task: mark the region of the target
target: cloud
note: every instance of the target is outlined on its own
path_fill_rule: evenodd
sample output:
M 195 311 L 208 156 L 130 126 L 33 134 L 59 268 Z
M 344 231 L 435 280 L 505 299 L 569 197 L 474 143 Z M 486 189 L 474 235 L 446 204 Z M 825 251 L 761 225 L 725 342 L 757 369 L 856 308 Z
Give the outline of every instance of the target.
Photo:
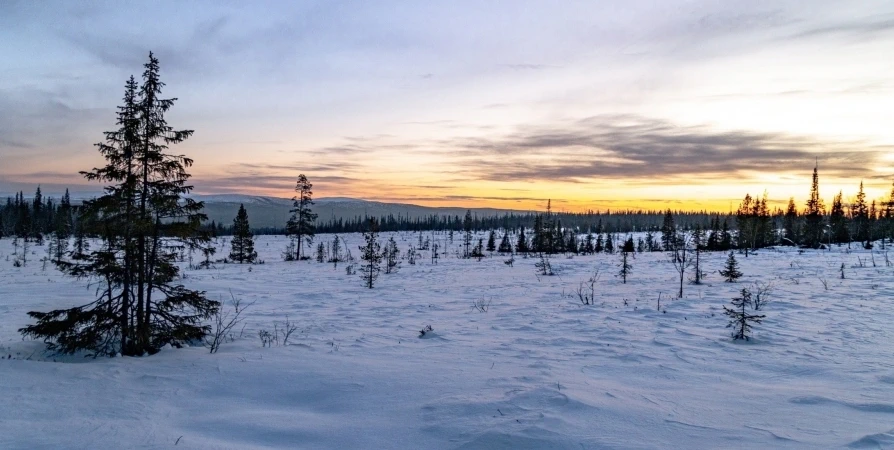
M 703 181 L 731 180 L 746 175 L 803 171 L 819 158 L 824 172 L 842 176 L 857 176 L 868 173 L 879 157 L 891 151 L 890 147 L 871 146 L 861 142 L 832 142 L 781 133 L 745 131 L 720 131 L 705 127 L 680 127 L 665 121 L 635 116 L 596 116 L 559 125 L 519 127 L 520 131 L 495 138 L 456 139 L 441 142 L 441 146 L 449 148 L 461 157 L 458 166 L 473 178 L 491 181 L 560 181 L 576 183 L 604 180 L 641 180 L 651 183 L 667 180 L 697 184 Z
M 518 64 L 505 64 L 502 66 L 515 70 L 523 71 L 524 70 L 541 70 L 545 69 L 554 68 L 558 66 L 554 66 L 545 64 L 538 64 L 520 63 Z
M 841 22 L 830 25 L 811 28 L 794 34 L 788 37 L 793 39 L 802 38 L 809 38 L 831 36 L 847 36 L 861 38 L 868 38 L 894 31 L 894 17 L 890 16 L 880 19 L 875 17 L 845 22 Z

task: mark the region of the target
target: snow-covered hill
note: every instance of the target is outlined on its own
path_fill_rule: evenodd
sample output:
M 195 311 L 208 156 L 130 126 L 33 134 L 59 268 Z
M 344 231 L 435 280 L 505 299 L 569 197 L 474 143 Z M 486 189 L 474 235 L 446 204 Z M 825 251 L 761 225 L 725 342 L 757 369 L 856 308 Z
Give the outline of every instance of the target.
M 244 204 L 252 226 L 257 228 L 272 227 L 283 227 L 290 216 L 291 199 L 233 194 L 222 195 L 197 195 L 192 197 L 205 202 L 205 212 L 210 220 L 226 224 L 231 223 L 237 212 L 240 204 Z M 352 219 L 358 217 L 372 216 L 379 217 L 392 215 L 396 217 L 423 218 L 431 215 L 450 216 L 461 216 L 466 213 L 466 208 L 450 207 L 428 207 L 409 204 L 381 202 L 342 197 L 316 198 L 313 210 L 318 216 L 318 220 L 326 222 L 331 219 Z M 509 210 L 485 208 L 473 208 L 472 211 L 479 216 L 490 216 L 503 214 Z

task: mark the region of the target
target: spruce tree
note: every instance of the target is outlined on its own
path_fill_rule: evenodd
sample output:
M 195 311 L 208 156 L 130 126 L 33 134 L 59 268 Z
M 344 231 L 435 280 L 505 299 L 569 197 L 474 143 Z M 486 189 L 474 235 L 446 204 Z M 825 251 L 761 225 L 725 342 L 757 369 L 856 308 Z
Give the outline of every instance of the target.
M 618 275 L 622 277 L 622 281 L 625 285 L 628 276 L 629 276 L 633 268 L 629 261 L 630 254 L 635 252 L 633 238 L 629 237 L 621 247 L 621 261 L 619 265 L 620 269 Z
M 53 238 L 51 245 L 53 260 L 61 260 L 68 251 L 69 241 L 71 234 L 71 211 L 70 196 L 68 190 L 66 189 L 57 212 L 54 217 Z
M 719 272 L 724 277 L 726 282 L 736 282 L 743 274 L 738 269 L 738 263 L 735 258 L 734 253 L 730 250 L 724 269 Z
M 337 269 L 338 262 L 342 261 L 341 248 L 341 240 L 339 236 L 335 234 L 333 241 L 331 245 L 331 256 L 329 262 L 332 262 L 335 269 Z
M 300 174 L 296 183 L 295 191 L 299 193 L 292 198 L 293 204 L 292 215 L 288 221 L 286 227 L 287 234 L 297 242 L 295 260 L 301 260 L 301 251 L 304 241 L 309 246 L 312 244 L 315 233 L 315 222 L 317 218 L 317 214 L 313 213 L 311 208 L 314 203 L 313 198 L 312 185 L 304 174 Z
M 666 211 L 661 229 L 662 236 L 661 238 L 662 246 L 665 251 L 672 251 L 676 242 L 677 230 L 673 215 L 670 209 L 667 209 Z
M 588 254 L 592 254 L 595 252 L 594 237 L 592 232 L 588 232 L 585 238 L 584 249 L 583 253 Z
M 815 165 L 813 172 L 810 196 L 807 202 L 804 214 L 804 226 L 802 239 L 803 245 L 809 248 L 819 248 L 822 243 L 824 213 L 825 215 L 824 206 L 822 200 L 819 196 L 818 187 L 818 170 Z
M 498 252 L 502 254 L 508 253 L 512 253 L 512 246 L 510 241 L 508 232 L 504 232 L 504 233 L 498 248 Z
M 31 216 L 31 227 L 30 234 L 32 239 L 39 245 L 43 245 L 44 238 L 43 235 L 43 227 L 45 212 L 43 198 L 40 186 L 38 186 L 32 201 Z
M 733 328 L 732 337 L 736 340 L 750 340 L 749 334 L 753 324 L 760 324 L 766 316 L 757 314 L 749 314 L 746 308 L 753 308 L 752 295 L 747 289 L 743 288 L 740 292 L 740 296 L 732 298 L 732 309 L 724 305 L 724 312 L 729 318 L 728 328 Z
M 471 210 L 467 210 L 464 217 L 463 222 L 463 258 L 471 258 L 471 249 L 473 226 L 473 222 Z
M 850 233 L 848 227 L 847 219 L 843 205 L 842 193 L 840 190 L 839 194 L 834 197 L 829 217 L 830 235 L 829 239 L 840 245 L 846 243 L 850 242 Z
M 894 186 L 892 186 L 891 192 L 887 200 L 883 203 L 884 211 L 883 215 L 884 215 L 886 226 L 886 235 L 889 241 L 894 241 Z M 883 242 L 884 245 L 884 239 Z
M 361 259 L 366 262 L 361 266 L 360 275 L 363 280 L 366 287 L 372 290 L 381 270 L 382 255 L 381 254 L 381 246 L 378 241 L 379 224 L 375 218 L 369 218 L 367 228 L 363 234 L 365 245 L 359 247 L 361 254 Z
M 692 240 L 694 256 L 695 256 L 693 265 L 694 273 L 694 278 L 691 279 L 692 283 L 697 285 L 701 284 L 704 277 L 704 273 L 701 269 L 700 262 L 700 254 L 706 247 L 706 243 L 705 232 L 701 226 L 696 226 L 692 234 Z
M 474 247 L 470 256 L 477 259 L 479 262 L 484 256 L 484 246 L 483 239 L 480 238 L 476 246 Z
M 495 251 L 496 251 L 496 240 L 495 231 L 491 230 L 488 238 L 486 250 L 491 253 Z
M 794 201 L 794 197 L 791 197 L 788 204 L 785 212 L 783 224 L 784 232 L 782 245 L 789 246 L 793 246 L 797 245 L 799 240 L 797 223 L 798 217 L 797 207 Z
M 516 253 L 526 255 L 529 251 L 528 242 L 526 237 L 524 228 L 522 227 L 519 233 L 516 245 Z
M 162 99 L 158 60 L 150 52 L 140 87 L 131 76 L 126 85 L 124 103 L 118 110 L 118 130 L 105 133 L 105 141 L 96 145 L 106 161 L 106 166 L 82 173 L 88 180 L 113 183 L 105 187 L 104 195 L 83 205 L 78 227 L 78 234 L 89 232 L 101 239 L 101 244 L 92 252 L 77 242 L 70 261 L 55 261 L 60 270 L 75 277 L 95 279 L 100 282 L 96 301 L 77 307 L 47 312 L 28 312 L 38 322 L 19 330 L 26 336 L 44 339 L 50 349 L 62 353 L 73 353 L 84 350 L 99 355 L 154 353 L 167 344 L 176 345 L 202 339 L 210 328 L 201 323 L 219 309 L 219 303 L 205 297 L 204 292 L 191 290 L 174 283 L 181 275 L 176 260 L 183 249 L 203 248 L 209 239 L 200 230 L 203 204 L 183 196 L 192 190 L 186 170 L 194 162 L 187 157 L 165 153 L 169 146 L 180 143 L 193 134 L 192 130 L 175 130 L 166 123 L 165 115 L 177 99 Z
M 251 263 L 255 262 L 257 258 L 257 254 L 254 248 L 254 238 L 250 228 L 247 212 L 242 204 L 241 204 L 233 224 L 233 236 L 231 242 L 231 250 L 229 255 L 229 259 L 237 263 Z
M 851 206 L 851 214 L 854 230 L 853 235 L 854 239 L 860 242 L 867 249 L 871 248 L 870 218 L 869 209 L 867 204 L 863 187 L 863 182 L 861 181 L 858 193 L 854 202 Z
M 385 263 L 385 274 L 391 274 L 397 272 L 399 268 L 400 262 L 399 263 L 400 251 L 392 235 L 389 239 L 385 246 L 382 256 Z
M 315 258 L 318 263 L 322 263 L 326 261 L 326 247 L 324 243 L 320 242 L 317 246 L 316 250 L 316 254 Z

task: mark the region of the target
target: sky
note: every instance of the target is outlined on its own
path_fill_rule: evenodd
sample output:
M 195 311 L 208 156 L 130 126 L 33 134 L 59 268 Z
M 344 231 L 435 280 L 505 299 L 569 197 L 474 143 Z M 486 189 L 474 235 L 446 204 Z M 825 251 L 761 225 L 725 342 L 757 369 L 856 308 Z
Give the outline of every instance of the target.
M 613 208 L 733 210 L 746 193 L 767 196 L 780 207 L 791 197 L 804 205 L 814 164 L 819 165 L 821 192 L 827 203 L 841 190 L 846 199 L 855 196 L 861 179 L 871 200 L 888 196 L 894 177 L 894 1 L 679 0 L 571 1 L 278 1 L 40 2 L 5 0 L 0 5 L 0 192 L 31 191 L 38 183 L 48 192 L 98 190 L 77 173 L 103 164 L 95 145 L 114 124 L 127 77 L 140 74 L 150 50 L 160 59 L 165 96 L 179 98 L 166 117 L 174 128 L 195 130 L 194 136 L 171 151 L 191 157 L 195 193 L 236 193 L 291 197 L 298 174 L 304 173 L 314 185 L 315 197 L 350 197 L 425 205 L 542 209 L 549 198 L 556 209 L 573 211 Z

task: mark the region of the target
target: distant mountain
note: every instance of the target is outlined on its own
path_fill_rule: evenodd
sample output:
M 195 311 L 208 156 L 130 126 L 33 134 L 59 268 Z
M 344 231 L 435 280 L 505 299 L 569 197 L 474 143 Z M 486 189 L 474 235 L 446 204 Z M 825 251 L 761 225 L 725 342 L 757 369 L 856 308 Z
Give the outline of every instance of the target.
M 252 227 L 258 228 L 273 227 L 282 228 L 290 216 L 291 200 L 284 198 L 231 194 L 219 194 L 217 195 L 194 195 L 190 197 L 205 202 L 205 212 L 211 220 L 227 225 L 231 223 L 237 212 L 240 204 L 245 205 Z M 412 219 L 427 217 L 431 215 L 446 216 L 463 216 L 468 208 L 452 207 L 430 207 L 399 203 L 389 203 L 342 197 L 316 198 L 313 210 L 318 216 L 319 221 L 326 222 L 332 219 L 347 219 L 370 216 L 379 217 L 391 215 L 405 217 Z M 471 208 L 472 212 L 480 217 L 500 215 L 511 212 L 528 212 L 519 210 L 509 210 L 489 208 Z

